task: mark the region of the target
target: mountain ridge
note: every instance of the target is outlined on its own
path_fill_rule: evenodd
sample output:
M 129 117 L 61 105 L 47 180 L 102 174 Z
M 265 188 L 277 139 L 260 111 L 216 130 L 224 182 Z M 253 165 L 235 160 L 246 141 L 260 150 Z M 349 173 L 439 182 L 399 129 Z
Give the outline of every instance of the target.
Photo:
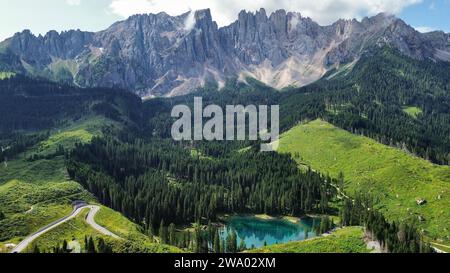
M 254 12 L 241 11 L 237 20 L 228 26 L 220 27 L 213 20 L 209 8 L 174 16 L 165 13 L 136 15 L 115 23 L 107 29 L 99 32 L 86 32 L 75 30 L 58 33 L 52 30 L 43 36 L 35 36 L 26 30 L 0 43 L 0 69 L 35 75 L 59 81 L 73 82 L 82 87 L 117 87 L 131 90 L 142 96 L 174 96 L 186 94 L 209 82 L 218 82 L 220 87 L 230 78 L 237 77 L 244 82 L 247 77 L 252 77 L 268 85 L 279 89 L 289 86 L 304 86 L 317 80 L 331 69 L 358 59 L 365 50 L 374 45 L 391 45 L 407 56 L 421 60 L 450 61 L 450 35 L 443 32 L 420 33 L 395 16 L 383 13 L 361 20 L 340 20 L 328 26 L 322 26 L 298 13 L 280 10 L 268 15 L 264 9 Z

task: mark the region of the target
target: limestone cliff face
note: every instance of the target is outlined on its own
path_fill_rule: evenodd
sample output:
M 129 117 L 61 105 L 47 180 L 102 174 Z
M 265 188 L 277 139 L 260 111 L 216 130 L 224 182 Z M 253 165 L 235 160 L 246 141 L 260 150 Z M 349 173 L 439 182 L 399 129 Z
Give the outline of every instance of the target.
M 428 59 L 450 61 L 450 35 L 442 32 L 421 34 L 396 17 L 384 14 L 364 19 L 360 22 L 355 20 L 340 20 L 330 26 L 320 26 L 309 18 L 302 17 L 300 13 L 292 13 L 280 10 L 269 15 L 262 9 L 254 13 L 243 11 L 239 13 L 238 20 L 228 26 L 219 28 L 212 18 L 209 9 L 192 12 L 173 17 L 164 13 L 133 16 L 124 21 L 118 22 L 106 30 L 96 33 L 73 31 L 59 33 L 52 31 L 44 36 L 35 37 L 28 30 L 18 34 L 0 44 L 0 68 L 38 75 L 57 80 L 62 78 L 71 80 L 81 86 L 119 87 L 132 90 L 143 96 L 175 96 L 190 92 L 209 81 L 216 81 L 222 84 L 229 78 L 238 77 L 242 80 L 250 76 L 276 88 L 281 88 L 291 85 L 301 86 L 318 80 L 330 68 L 357 60 L 366 49 L 386 45 L 395 47 L 407 56 L 421 60 Z

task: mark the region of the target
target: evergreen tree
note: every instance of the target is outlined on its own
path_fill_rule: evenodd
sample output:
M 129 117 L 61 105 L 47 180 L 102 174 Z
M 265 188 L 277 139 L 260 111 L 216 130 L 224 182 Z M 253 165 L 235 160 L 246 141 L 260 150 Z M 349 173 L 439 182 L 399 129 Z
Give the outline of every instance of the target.
M 171 223 L 169 226 L 169 231 L 168 229 L 169 237 L 169 244 L 171 245 L 175 245 L 177 244 L 176 239 L 177 239 L 176 234 L 176 229 L 175 224 Z
M 213 244 L 214 252 L 217 253 L 221 253 L 221 242 L 219 232 L 217 229 L 214 235 L 214 239 Z
M 221 239 L 220 242 L 220 249 L 219 253 L 225 253 L 226 251 L 226 241 L 225 239 Z
M 332 228 L 332 224 L 330 218 L 327 216 L 325 216 L 321 218 L 321 224 L 320 222 L 319 232 L 317 233 L 321 234 L 329 232 Z
M 64 240 L 62 246 L 62 253 L 68 253 L 68 244 L 66 240 Z
M 97 248 L 99 253 L 113 253 L 112 249 L 109 245 L 108 246 L 105 242 L 103 238 L 99 238 L 98 241 Z
M 168 243 L 168 235 L 167 228 L 164 224 L 164 220 L 162 220 L 160 224 L 159 231 L 159 235 L 161 242 L 161 243 L 166 244 Z
M 341 172 L 343 171 L 339 172 L 338 179 L 338 183 L 337 187 L 338 186 L 341 193 L 344 194 L 345 192 L 345 181 L 343 172 Z
M 33 251 L 33 253 L 38 254 L 41 252 L 37 244 L 34 244 Z
M 232 253 L 236 253 L 238 251 L 237 242 L 237 235 L 235 231 L 233 230 L 229 235 L 228 233 L 227 240 L 227 252 Z
M 94 241 L 92 237 L 89 237 L 88 240 L 88 244 L 87 253 L 93 254 L 97 252 L 96 250 Z
M 84 251 L 85 253 L 89 253 L 89 243 L 88 238 L 85 234 L 84 239 Z
M 203 246 L 202 238 L 201 233 L 202 235 L 201 226 L 199 223 L 195 223 L 197 224 L 194 224 L 194 231 L 193 238 L 194 252 L 197 253 L 202 253 L 202 244 Z
M 241 252 L 246 250 L 246 247 L 245 242 L 242 238 L 240 241 L 240 244 L 238 252 Z

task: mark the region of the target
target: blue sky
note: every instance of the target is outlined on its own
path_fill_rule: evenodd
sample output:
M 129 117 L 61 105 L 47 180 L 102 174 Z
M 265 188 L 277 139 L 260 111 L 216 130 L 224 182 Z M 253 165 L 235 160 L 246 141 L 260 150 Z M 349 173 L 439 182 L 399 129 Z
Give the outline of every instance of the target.
M 172 15 L 176 15 L 191 9 L 211 8 L 215 20 L 221 25 L 226 25 L 235 19 L 240 9 L 254 10 L 264 7 L 270 12 L 277 9 L 282 8 L 293 11 L 299 11 L 304 15 L 312 18 L 322 24 L 328 24 L 340 18 L 361 18 L 367 15 L 373 15 L 382 11 L 394 13 L 411 25 L 422 31 L 431 30 L 443 30 L 450 33 L 450 0 L 314 0 L 224 0 L 88 0 L 0 0 L 1 7 L 0 14 L 0 41 L 24 29 L 30 29 L 35 35 L 44 34 L 51 29 L 59 31 L 71 29 L 78 29 L 90 31 L 96 31 L 104 29 L 116 21 L 121 20 L 132 14 L 149 12 L 153 13 L 164 11 Z
M 409 24 L 417 28 L 425 28 L 423 30 L 442 30 L 449 33 L 450 31 L 450 0 L 428 0 L 416 5 L 407 8 L 399 14 L 399 17 L 406 21 Z

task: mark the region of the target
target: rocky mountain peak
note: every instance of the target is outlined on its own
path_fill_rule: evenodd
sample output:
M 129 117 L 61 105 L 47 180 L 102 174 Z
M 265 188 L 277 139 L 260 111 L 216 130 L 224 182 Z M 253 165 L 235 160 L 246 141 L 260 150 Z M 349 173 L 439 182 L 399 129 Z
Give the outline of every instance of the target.
M 238 15 L 238 19 L 230 25 L 219 28 L 212 18 L 210 9 L 187 12 L 178 16 L 171 16 L 166 13 L 134 15 L 127 19 L 116 23 L 104 31 L 93 33 L 76 30 L 59 33 L 53 30 L 43 36 L 36 37 L 29 31 L 25 30 L 2 43 L 0 47 L 8 49 L 14 56 L 3 60 L 15 60 L 14 64 L 2 63 L 0 67 L 4 67 L 33 74 L 39 71 L 56 79 L 61 74 L 72 76 L 75 83 L 82 86 L 99 86 L 128 88 L 144 96 L 173 96 L 190 92 L 209 81 L 216 81 L 222 84 L 229 78 L 238 77 L 244 81 L 248 77 L 253 77 L 273 87 L 280 88 L 290 85 L 301 86 L 313 82 L 321 77 L 331 68 L 357 60 L 367 47 L 384 44 L 394 47 L 407 56 L 421 60 L 428 59 L 450 61 L 450 36 L 442 32 L 422 34 L 391 14 L 383 13 L 360 20 L 339 20 L 330 26 L 322 26 L 298 13 L 279 10 L 269 14 L 263 9 L 252 12 L 243 10 Z M 25 66 L 18 69 L 21 61 Z
M 194 11 L 196 21 L 201 21 L 203 20 L 213 22 L 210 9 L 204 9 L 202 10 L 198 10 Z

